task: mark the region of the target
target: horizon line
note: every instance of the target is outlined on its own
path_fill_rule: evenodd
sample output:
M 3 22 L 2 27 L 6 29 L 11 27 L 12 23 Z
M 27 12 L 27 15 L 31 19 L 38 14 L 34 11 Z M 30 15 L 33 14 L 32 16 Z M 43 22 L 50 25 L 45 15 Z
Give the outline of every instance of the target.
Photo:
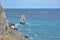
M 60 8 L 2 8 L 5 9 L 60 9 Z
M 58 8 L 54 7 L 49 8 L 51 7 L 47 8 L 49 7 L 43 8 L 44 7 L 41 8 L 37 7 L 39 8 L 33 7 L 35 8 L 29 8 L 31 7 L 27 8 L 29 7 L 23 8 L 5 8 L 2 6 L 4 9 L 60 9 L 58 6 Z

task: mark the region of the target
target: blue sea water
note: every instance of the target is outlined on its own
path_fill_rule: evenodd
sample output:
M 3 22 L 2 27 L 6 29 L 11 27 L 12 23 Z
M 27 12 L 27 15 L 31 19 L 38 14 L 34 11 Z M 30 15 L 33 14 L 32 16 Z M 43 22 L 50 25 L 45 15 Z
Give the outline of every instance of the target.
M 19 30 L 17 32 L 23 35 L 27 35 L 29 38 L 29 40 L 60 40 L 60 9 L 5 9 L 6 15 L 9 22 L 15 23 L 15 25 Z M 24 14 L 26 18 L 25 22 L 26 20 L 26 24 L 24 25 L 22 25 L 18 22 L 20 22 L 20 16 Z

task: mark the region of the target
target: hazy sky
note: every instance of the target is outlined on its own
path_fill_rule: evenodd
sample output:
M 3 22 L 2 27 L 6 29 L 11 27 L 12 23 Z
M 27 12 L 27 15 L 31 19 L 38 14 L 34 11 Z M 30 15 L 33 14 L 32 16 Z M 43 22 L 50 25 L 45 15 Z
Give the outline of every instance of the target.
M 1 2 L 3 7 L 6 8 L 60 8 L 60 0 L 0 0 L 0 2 Z

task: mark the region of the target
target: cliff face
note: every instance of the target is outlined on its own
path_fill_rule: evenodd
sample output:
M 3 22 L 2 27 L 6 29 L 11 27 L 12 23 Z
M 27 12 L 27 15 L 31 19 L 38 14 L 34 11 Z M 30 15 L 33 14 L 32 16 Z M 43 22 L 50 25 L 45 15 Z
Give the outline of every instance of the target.
M 5 27 L 7 26 L 7 20 L 4 12 L 2 7 L 1 6 L 0 4 L 0 31 L 3 32 L 5 31 Z
M 28 37 L 23 35 L 18 34 L 16 31 L 17 30 L 12 29 L 10 25 L 7 20 L 5 13 L 3 10 L 3 9 L 0 4 L 0 40 L 28 40 Z

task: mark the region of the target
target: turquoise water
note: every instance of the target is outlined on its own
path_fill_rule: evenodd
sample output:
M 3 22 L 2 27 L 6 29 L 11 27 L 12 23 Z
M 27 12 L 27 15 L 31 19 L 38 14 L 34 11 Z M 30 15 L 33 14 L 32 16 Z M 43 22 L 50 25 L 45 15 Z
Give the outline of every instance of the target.
M 60 40 L 60 30 L 59 32 L 60 28 L 60 22 L 54 22 L 42 21 L 32 20 L 30 21 L 30 20 L 25 22 L 27 23 L 24 25 L 22 25 L 18 23 L 16 23 L 17 28 L 19 29 L 18 32 L 23 35 L 27 35 L 28 36 L 30 40 Z
M 14 10 L 16 11 L 9 9 L 11 10 L 6 11 L 7 17 L 10 23 L 11 22 L 15 23 L 15 25 L 19 30 L 17 32 L 23 35 L 27 35 L 29 38 L 29 40 L 60 40 L 60 10 L 55 10 L 55 11 L 51 9 L 52 10 L 46 11 L 42 10 L 44 11 L 39 10 L 35 11 L 37 10 L 33 11 L 35 10 L 31 11 L 31 9 L 27 11 L 28 10 L 22 10 L 24 11 L 20 10 Z M 27 15 L 26 16 L 26 24 L 25 25 L 21 25 L 19 22 L 20 20 L 20 16 L 23 14 Z M 37 12 L 38 12 L 38 13 L 37 14 Z

